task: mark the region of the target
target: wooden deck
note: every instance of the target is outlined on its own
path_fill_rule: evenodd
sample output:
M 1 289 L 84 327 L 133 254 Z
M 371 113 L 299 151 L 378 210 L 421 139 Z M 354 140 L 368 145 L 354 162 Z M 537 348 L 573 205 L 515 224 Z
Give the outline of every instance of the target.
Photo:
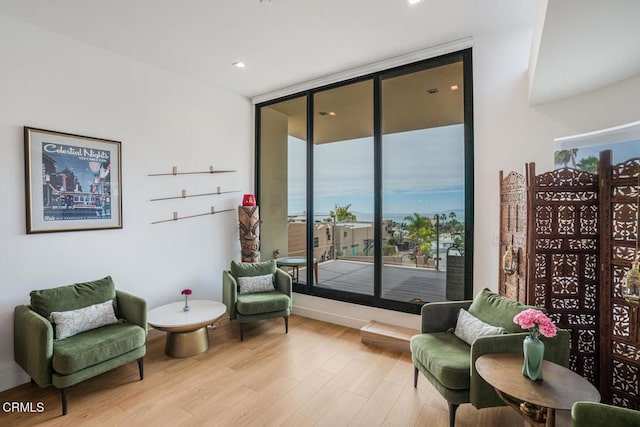
M 439 302 L 446 301 L 445 291 L 446 287 L 446 272 L 429 269 L 410 267 L 384 265 L 382 273 L 382 298 L 410 302 Z M 337 260 L 318 263 L 318 287 L 353 292 L 362 294 L 373 295 L 374 268 L 372 263 Z M 306 283 L 306 272 L 301 267 L 300 272 L 300 283 Z

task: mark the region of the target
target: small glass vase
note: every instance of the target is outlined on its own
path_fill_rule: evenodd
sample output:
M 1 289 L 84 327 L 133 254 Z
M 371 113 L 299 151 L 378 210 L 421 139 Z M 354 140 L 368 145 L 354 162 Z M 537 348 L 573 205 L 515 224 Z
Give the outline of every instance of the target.
M 542 364 L 544 353 L 544 343 L 538 339 L 529 337 L 524 338 L 523 347 L 524 360 L 522 374 L 532 380 L 543 380 Z
M 185 295 L 185 306 L 183 307 L 183 311 L 190 311 L 190 308 L 188 304 L 188 295 Z

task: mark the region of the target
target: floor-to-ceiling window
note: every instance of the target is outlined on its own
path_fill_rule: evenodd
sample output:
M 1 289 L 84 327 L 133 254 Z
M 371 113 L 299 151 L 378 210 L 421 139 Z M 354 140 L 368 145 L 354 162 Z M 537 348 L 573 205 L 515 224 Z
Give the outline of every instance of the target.
M 466 50 L 310 90 L 285 98 L 256 105 L 257 137 L 257 187 L 262 218 L 261 251 L 263 259 L 277 258 L 294 276 L 294 291 L 341 300 L 417 313 L 424 302 L 470 298 L 472 292 L 473 154 L 471 51 Z

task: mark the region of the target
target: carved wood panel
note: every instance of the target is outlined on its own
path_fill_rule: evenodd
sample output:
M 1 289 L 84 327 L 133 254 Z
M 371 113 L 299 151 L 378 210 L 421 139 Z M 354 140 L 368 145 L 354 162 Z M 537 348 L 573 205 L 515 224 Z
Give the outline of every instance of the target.
M 622 280 L 636 255 L 635 250 L 638 233 L 638 211 L 637 200 L 639 188 L 638 181 L 640 173 L 640 157 L 615 165 L 611 165 L 611 151 L 603 151 L 600 156 L 599 173 L 602 179 L 600 191 L 602 200 L 601 219 L 603 225 L 602 232 L 601 257 L 603 264 L 601 269 L 602 295 L 600 307 L 602 332 L 601 349 L 602 358 L 601 393 L 604 401 L 619 406 L 640 410 L 640 341 L 639 310 L 634 310 L 624 301 L 623 294 Z
M 531 215 L 528 226 L 528 235 L 530 259 L 528 265 L 528 303 L 544 307 L 557 326 L 571 331 L 570 368 L 597 386 L 600 379 L 598 310 L 599 266 L 599 204 L 597 175 L 567 168 L 536 175 L 535 164 L 529 164 L 527 177 L 528 187 L 527 193 Z
M 526 289 L 526 244 L 527 210 L 526 183 L 525 176 L 515 172 L 510 172 L 505 178 L 500 170 L 500 218 L 499 271 L 499 293 L 522 303 L 526 303 L 527 294 Z M 506 274 L 503 269 L 503 256 L 508 246 L 513 245 L 514 251 L 518 259 L 518 268 L 516 273 Z

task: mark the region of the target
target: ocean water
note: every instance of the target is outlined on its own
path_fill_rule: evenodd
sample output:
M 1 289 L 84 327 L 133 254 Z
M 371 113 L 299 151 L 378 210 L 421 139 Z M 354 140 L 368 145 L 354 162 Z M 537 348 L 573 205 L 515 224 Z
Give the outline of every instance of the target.
M 413 216 L 413 213 L 383 213 L 383 220 L 391 220 L 400 223 L 407 220 L 404 219 L 409 216 Z M 448 216 L 450 212 L 455 212 L 457 221 L 464 222 L 464 211 L 461 209 L 451 209 L 443 212 L 419 213 L 424 216 L 433 217 L 437 213 L 443 213 Z M 368 222 L 373 222 L 374 214 L 365 212 L 353 212 L 357 219 L 357 221 Z M 321 221 L 329 217 L 329 213 L 322 214 L 317 212 L 314 216 L 314 221 Z

